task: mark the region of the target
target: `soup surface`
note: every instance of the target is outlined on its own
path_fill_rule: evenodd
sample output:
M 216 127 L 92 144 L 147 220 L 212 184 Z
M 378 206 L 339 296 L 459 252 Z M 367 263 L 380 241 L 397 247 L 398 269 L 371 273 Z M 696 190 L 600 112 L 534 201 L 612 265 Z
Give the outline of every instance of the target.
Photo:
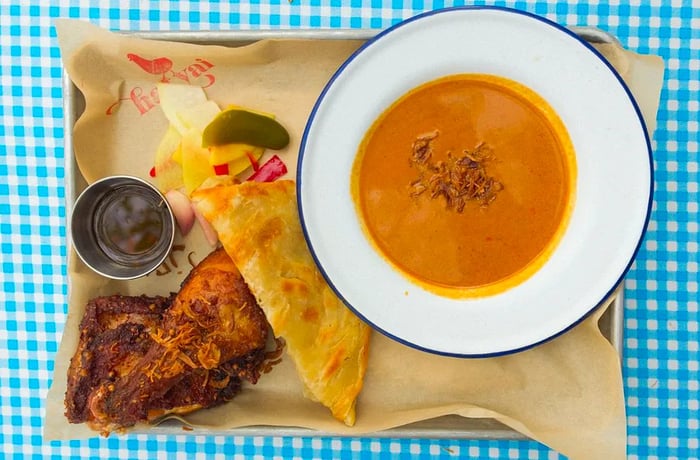
M 515 82 L 491 75 L 465 74 L 446 77 L 427 83 L 407 93 L 385 111 L 371 127 L 361 145 L 353 168 L 352 193 L 364 230 L 382 255 L 409 278 L 430 289 L 435 288 L 454 296 L 492 294 L 520 282 L 537 270 L 551 253 L 563 232 L 573 205 L 573 188 L 575 180 L 575 158 L 565 127 L 545 101 L 531 90 Z

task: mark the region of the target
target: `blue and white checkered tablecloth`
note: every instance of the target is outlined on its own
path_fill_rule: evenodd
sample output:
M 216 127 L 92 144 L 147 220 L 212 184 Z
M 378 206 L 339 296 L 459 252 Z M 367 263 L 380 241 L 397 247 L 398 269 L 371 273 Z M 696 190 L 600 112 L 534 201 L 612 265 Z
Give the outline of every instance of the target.
M 67 457 L 134 458 L 174 457 L 197 458 L 218 454 L 236 458 L 352 458 L 362 455 L 383 458 L 560 458 L 544 446 L 528 441 L 471 441 L 414 439 L 175 436 L 128 435 L 69 442 L 43 442 L 42 435 L 44 400 L 53 374 L 53 361 L 65 322 L 67 294 L 64 140 L 61 62 L 52 21 L 60 17 L 81 18 L 113 30 L 171 30 L 309 28 L 384 28 L 422 11 L 454 5 L 450 2 L 369 0 L 280 0 L 271 2 L 143 1 L 0 0 L 0 261 L 2 265 L 0 303 L 0 455 L 9 458 Z M 691 0 L 614 2 L 572 1 L 500 1 L 494 3 L 529 11 L 568 25 L 594 25 L 617 36 L 630 50 L 663 56 L 667 66 L 654 140 L 655 200 L 648 232 L 626 282 L 623 369 L 628 417 L 629 458 L 687 459 L 700 457 L 700 369 L 698 295 L 699 112 L 700 98 L 700 4 Z

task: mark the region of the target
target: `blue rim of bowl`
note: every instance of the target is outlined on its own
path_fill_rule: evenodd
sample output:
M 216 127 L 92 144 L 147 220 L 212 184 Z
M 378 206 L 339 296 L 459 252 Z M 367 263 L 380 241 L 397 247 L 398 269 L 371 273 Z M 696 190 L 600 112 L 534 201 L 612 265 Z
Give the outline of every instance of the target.
M 303 234 L 311 254 L 322 275 L 330 287 L 343 303 L 372 328 L 395 341 L 418 350 L 442 356 L 461 358 L 484 358 L 508 355 L 530 349 L 556 338 L 572 329 L 583 321 L 607 299 L 609 299 L 627 274 L 638 253 L 647 230 L 652 208 L 654 189 L 654 174 L 652 149 L 647 127 L 639 107 L 629 88 L 615 68 L 591 45 L 574 32 L 559 24 L 541 16 L 528 12 L 506 7 L 490 6 L 463 6 L 444 8 L 422 13 L 402 21 L 380 32 L 362 45 L 346 59 L 329 80 L 317 99 L 309 116 L 301 140 L 296 178 L 297 205 Z M 393 31 L 405 25 L 430 16 L 464 10 L 491 10 L 533 18 L 574 38 L 604 63 L 617 80 L 626 93 L 636 113 L 646 142 L 650 175 L 649 196 L 644 224 L 634 250 L 623 271 L 607 292 L 586 312 L 577 320 L 553 335 L 525 346 L 489 353 L 464 354 L 436 350 L 413 343 L 392 334 L 370 321 L 349 302 L 344 297 L 319 261 L 308 233 L 302 205 L 301 192 L 302 185 L 301 176 L 308 135 L 318 110 L 326 95 L 337 79 L 351 62 L 366 49 Z

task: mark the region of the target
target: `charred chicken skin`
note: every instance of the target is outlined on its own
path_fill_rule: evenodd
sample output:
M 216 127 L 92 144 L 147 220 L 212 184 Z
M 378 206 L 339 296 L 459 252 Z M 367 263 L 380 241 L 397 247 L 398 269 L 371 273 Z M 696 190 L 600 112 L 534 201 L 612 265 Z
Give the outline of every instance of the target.
M 100 297 L 89 302 L 81 324 L 79 345 L 69 367 L 66 397 L 66 416 L 71 423 L 88 423 L 92 428 L 105 434 L 132 426 L 140 422 L 148 422 L 170 413 L 186 413 L 200 408 L 211 407 L 230 400 L 240 391 L 242 380 L 257 382 L 264 359 L 269 324 L 229 256 L 221 249 L 213 252 L 192 270 L 177 294 L 169 297 L 125 296 Z

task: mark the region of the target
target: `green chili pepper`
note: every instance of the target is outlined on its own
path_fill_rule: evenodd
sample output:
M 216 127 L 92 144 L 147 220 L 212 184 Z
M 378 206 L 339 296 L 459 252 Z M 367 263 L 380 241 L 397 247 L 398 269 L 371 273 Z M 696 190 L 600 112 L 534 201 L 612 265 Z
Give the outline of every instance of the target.
M 289 133 L 279 122 L 269 117 L 244 110 L 236 109 L 230 109 L 222 112 L 213 119 L 205 129 L 202 136 L 202 147 L 238 143 L 278 150 L 287 146 L 289 142 Z

